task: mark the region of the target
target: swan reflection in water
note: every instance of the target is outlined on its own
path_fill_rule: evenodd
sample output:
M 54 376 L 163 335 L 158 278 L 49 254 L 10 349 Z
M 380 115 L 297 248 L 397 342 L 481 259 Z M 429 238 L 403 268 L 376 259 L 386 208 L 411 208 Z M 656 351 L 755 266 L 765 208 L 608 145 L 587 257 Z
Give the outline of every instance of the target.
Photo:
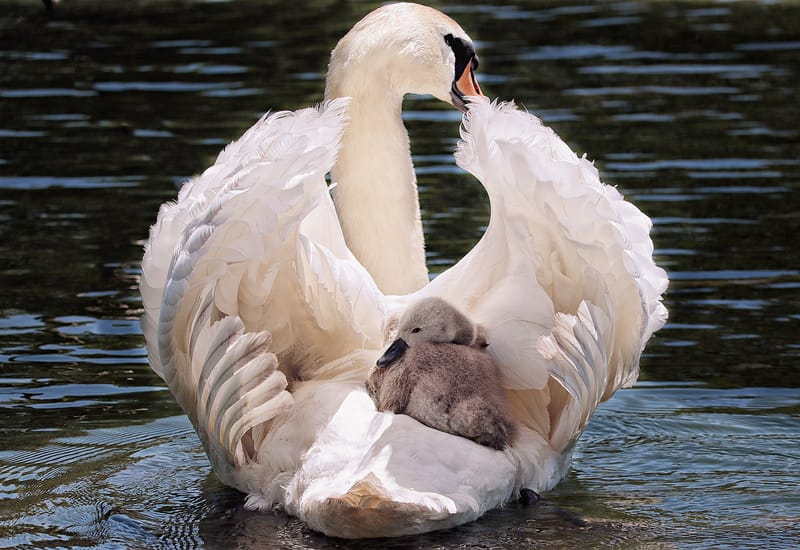
M 151 367 L 162 377 L 194 425 L 220 481 L 247 494 L 246 507 L 265 511 L 277 506 L 324 534 L 354 538 L 418 533 L 464 524 L 516 497 L 522 489 L 547 492 L 564 476 L 572 447 L 597 406 L 620 388 L 635 383 L 642 346 L 667 320 L 661 297 L 667 286 L 667 274 L 653 263 L 650 219 L 599 180 L 597 171 L 533 116 L 509 104 L 490 103 L 481 92 L 474 73 L 478 64 L 472 40 L 452 19 L 429 7 L 396 3 L 371 12 L 341 40 L 332 53 L 322 106 L 265 116 L 220 154 L 215 164 L 183 186 L 175 203 L 165 203 L 151 232 L 142 265 L 143 324 Z M 378 412 L 363 386 L 368 372 L 390 341 L 392 325 L 408 305 L 432 296 L 444 298 L 486 329 L 491 359 L 499 369 L 516 430 L 512 445 L 500 451 L 426 427 L 408 416 Z M 491 220 L 480 242 L 454 266 L 429 282 L 415 176 L 400 110 L 404 94 L 429 94 L 466 112 L 455 161 L 485 186 L 491 205 Z M 335 188 L 330 193 L 325 178 L 329 172 Z

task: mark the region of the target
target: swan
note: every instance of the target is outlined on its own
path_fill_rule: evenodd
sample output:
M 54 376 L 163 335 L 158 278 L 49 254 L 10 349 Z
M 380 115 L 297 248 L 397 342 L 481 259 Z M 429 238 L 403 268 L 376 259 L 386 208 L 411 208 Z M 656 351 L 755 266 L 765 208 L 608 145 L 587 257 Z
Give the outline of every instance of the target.
M 266 115 L 221 152 L 213 165 L 183 185 L 175 201 L 162 205 L 145 247 L 140 284 L 144 310 L 142 322 L 151 367 L 164 381 L 193 424 L 220 481 L 246 494 L 247 508 L 265 510 L 279 507 L 324 534 L 349 538 L 396 536 L 445 528 L 468 522 L 514 498 L 521 490 L 548 491 L 564 476 L 573 446 L 598 404 L 636 380 L 643 345 L 668 317 L 661 296 L 668 284 L 665 272 L 654 263 L 649 218 L 600 179 L 594 165 L 576 154 L 537 118 L 509 103 L 490 102 L 483 96 L 474 74 L 478 64 L 472 41 L 456 22 L 432 8 L 403 3 L 381 7 L 364 17 L 340 41 L 331 54 L 324 101 L 319 107 Z M 399 318 L 409 303 L 440 296 L 486 329 L 492 361 L 498 366 L 516 430 L 513 444 L 499 451 L 425 426 L 408 416 L 377 411 L 365 388 L 366 375 L 392 339 Z M 455 161 L 485 186 L 491 206 L 490 222 L 480 241 L 455 265 L 429 282 L 414 172 L 400 111 L 405 93 L 429 94 L 465 112 Z

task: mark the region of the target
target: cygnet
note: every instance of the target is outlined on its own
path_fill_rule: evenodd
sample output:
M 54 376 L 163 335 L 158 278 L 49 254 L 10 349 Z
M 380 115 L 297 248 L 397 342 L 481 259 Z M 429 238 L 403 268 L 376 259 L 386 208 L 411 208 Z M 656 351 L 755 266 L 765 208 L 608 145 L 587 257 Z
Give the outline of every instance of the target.
M 410 306 L 400 319 L 397 337 L 371 369 L 366 382 L 367 390 L 375 401 L 379 410 L 406 414 L 432 428 L 468 438 L 480 444 L 500 449 L 509 444 L 516 428 L 509 415 L 506 397 L 500 382 L 500 373 L 484 349 L 488 344 L 484 329 L 471 321 L 448 302 L 439 298 L 428 298 Z

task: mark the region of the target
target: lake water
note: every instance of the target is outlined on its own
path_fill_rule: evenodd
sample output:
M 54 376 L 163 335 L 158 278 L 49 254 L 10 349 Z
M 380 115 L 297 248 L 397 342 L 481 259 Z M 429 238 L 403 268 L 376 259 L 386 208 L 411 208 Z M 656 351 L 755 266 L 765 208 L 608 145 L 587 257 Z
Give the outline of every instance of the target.
M 786 548 L 800 544 L 800 7 L 793 2 L 438 2 L 474 37 L 481 58 L 480 81 L 488 95 L 514 99 L 543 118 L 577 151 L 595 160 L 603 175 L 653 218 L 657 260 L 670 272 L 670 322 L 646 347 L 639 384 L 619 392 L 600 408 L 579 443 L 567 478 L 534 507 L 512 505 L 458 529 L 385 542 L 394 548 L 463 547 Z M 224 2 L 63 0 L 51 17 L 37 0 L 0 0 L 0 509 L 0 548 L 294 548 L 371 547 L 375 544 L 324 538 L 283 514 L 245 512 L 242 496 L 216 480 L 190 425 L 148 365 L 138 321 L 142 308 L 137 288 L 142 243 L 161 203 L 175 196 L 177 185 L 212 162 L 217 152 L 268 109 L 298 108 L 320 100 L 328 53 L 340 36 L 376 3 L 324 0 L 305 3 L 242 0 Z M 409 98 L 405 108 L 419 174 L 431 270 L 442 271 L 476 242 L 489 216 L 482 187 L 452 166 L 460 114 L 428 98 Z

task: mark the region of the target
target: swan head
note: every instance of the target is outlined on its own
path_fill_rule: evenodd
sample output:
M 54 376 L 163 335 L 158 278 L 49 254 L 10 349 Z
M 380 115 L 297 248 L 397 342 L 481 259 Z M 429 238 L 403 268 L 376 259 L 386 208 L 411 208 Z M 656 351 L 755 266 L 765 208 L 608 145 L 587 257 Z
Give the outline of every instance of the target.
M 483 328 L 474 324 L 462 313 L 446 301 L 440 298 L 433 297 L 424 299 L 410 306 L 400 318 L 397 337 L 376 363 L 378 367 L 387 367 L 394 363 L 402 357 L 408 349 L 424 343 L 450 343 L 482 348 L 488 345 Z
M 483 95 L 473 73 L 479 63 L 471 39 L 455 21 L 433 8 L 410 3 L 397 3 L 378 8 L 363 18 L 341 39 L 332 53 L 326 85 L 326 100 L 347 96 L 354 97 L 382 93 L 400 99 L 406 94 L 428 94 L 453 105 L 461 111 L 467 110 L 467 97 Z

